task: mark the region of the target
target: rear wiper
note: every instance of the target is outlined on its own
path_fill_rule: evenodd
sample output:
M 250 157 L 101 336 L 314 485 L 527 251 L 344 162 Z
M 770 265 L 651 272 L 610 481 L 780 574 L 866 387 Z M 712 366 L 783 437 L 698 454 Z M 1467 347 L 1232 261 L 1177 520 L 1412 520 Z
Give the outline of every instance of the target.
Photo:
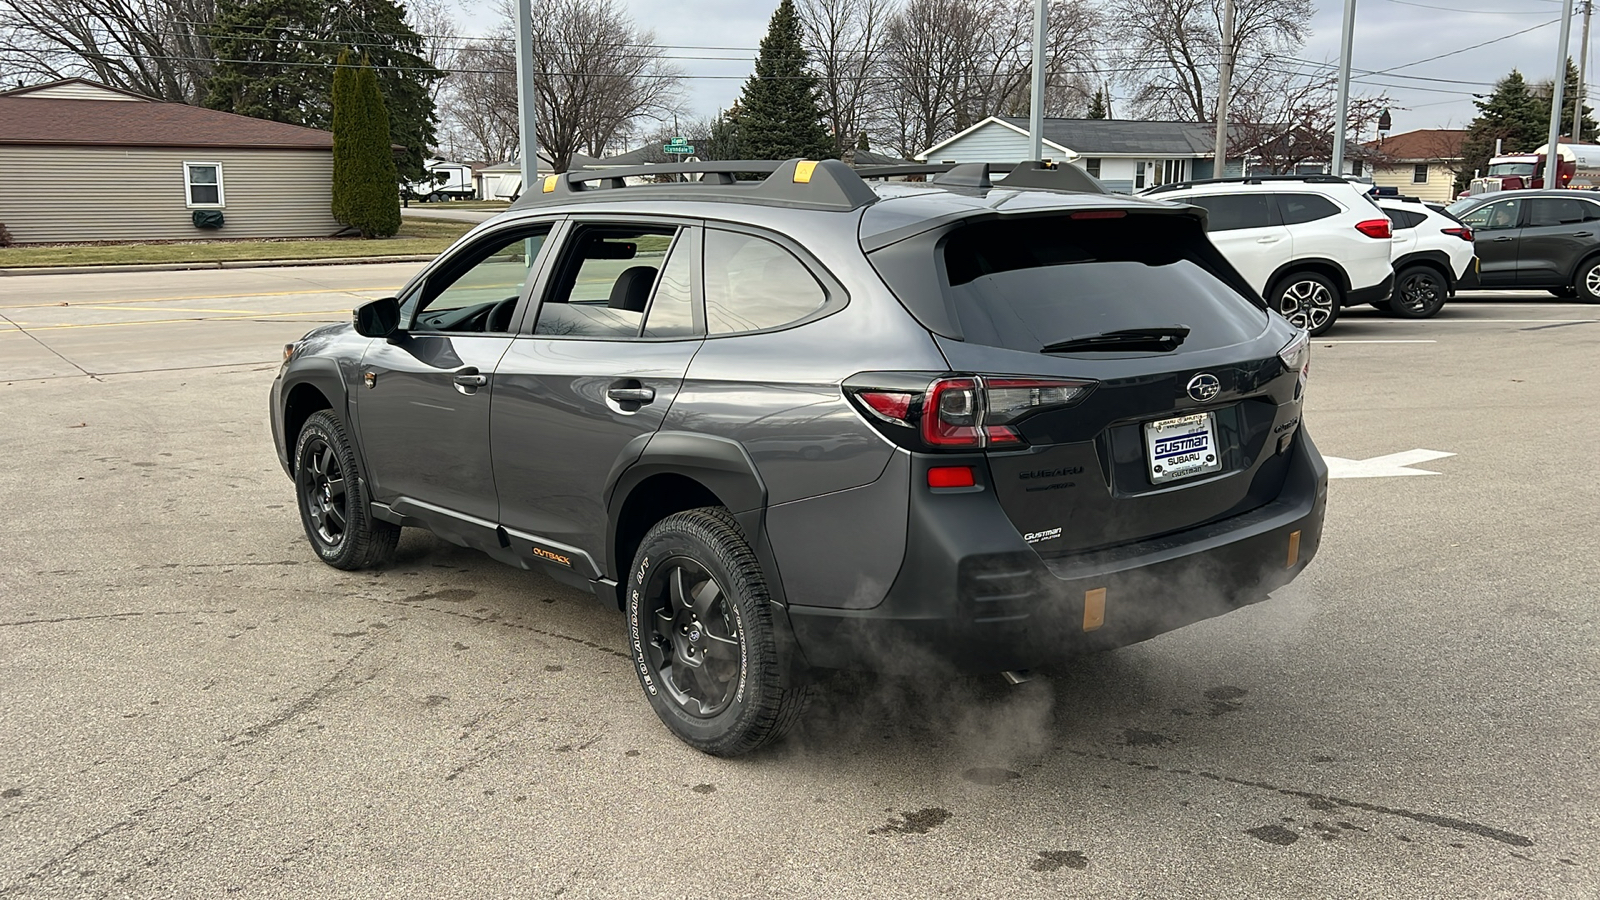
M 1081 351 L 1170 351 L 1180 346 L 1192 330 L 1186 325 L 1170 325 L 1126 329 L 1073 338 L 1048 344 L 1042 347 L 1039 352 L 1046 353 Z

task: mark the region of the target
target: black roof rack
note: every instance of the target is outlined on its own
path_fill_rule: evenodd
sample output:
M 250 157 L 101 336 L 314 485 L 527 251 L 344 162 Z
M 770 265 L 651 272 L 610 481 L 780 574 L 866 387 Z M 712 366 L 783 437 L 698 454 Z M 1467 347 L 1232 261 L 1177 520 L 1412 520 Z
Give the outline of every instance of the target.
M 812 161 L 793 159 L 783 162 L 768 160 L 707 161 L 608 168 L 591 168 L 542 177 L 510 205 L 512 210 L 579 201 L 605 201 L 617 199 L 612 190 L 647 191 L 652 198 L 734 201 L 803 208 L 845 211 L 859 208 L 881 199 L 865 180 L 917 175 L 934 176 L 932 183 L 951 189 L 1019 188 L 1037 190 L 1107 193 L 1100 183 L 1076 166 L 1035 161 L 1012 164 L 973 163 L 879 166 L 854 169 L 837 160 Z M 628 186 L 626 178 L 678 175 L 701 175 L 700 181 Z M 989 175 L 995 172 L 1010 172 L 1002 184 L 994 185 Z M 759 179 L 740 179 L 750 175 L 766 176 Z
M 1348 183 L 1342 177 L 1324 174 L 1306 174 L 1304 175 L 1275 175 L 1202 179 L 1170 183 L 1151 188 L 1142 193 L 1147 195 L 1197 186 L 1215 184 L 1259 184 L 1273 182 L 1334 183 Z
M 510 206 L 511 210 L 584 200 L 605 201 L 617 199 L 610 190 L 647 191 L 654 198 L 729 200 L 782 206 L 849 211 L 879 200 L 877 194 L 845 164 L 837 160 L 812 161 L 793 159 L 787 161 L 757 160 L 711 161 L 647 165 L 605 169 L 588 169 L 545 176 Z M 703 179 L 697 182 L 676 182 L 626 187 L 625 178 L 697 173 Z M 740 174 L 766 175 L 762 180 L 740 180 Z

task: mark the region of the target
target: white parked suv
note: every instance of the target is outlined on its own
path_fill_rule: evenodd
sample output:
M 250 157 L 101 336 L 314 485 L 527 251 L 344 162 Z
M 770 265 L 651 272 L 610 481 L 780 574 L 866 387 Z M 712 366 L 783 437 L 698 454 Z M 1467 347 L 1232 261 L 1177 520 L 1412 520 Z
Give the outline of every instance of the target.
M 1318 336 L 1332 326 L 1342 306 L 1381 303 L 1389 298 L 1394 279 L 1391 263 L 1391 221 L 1359 187 L 1327 174 L 1216 179 L 1174 183 L 1143 192 L 1149 197 L 1201 206 L 1209 211 L 1207 233 L 1216 247 L 1263 297 L 1292 323 Z
M 1426 318 L 1435 315 L 1455 293 L 1458 284 L 1477 265 L 1472 229 L 1441 210 L 1412 197 L 1377 197 L 1376 202 L 1393 223 L 1392 263 L 1395 274 L 1394 291 L 1388 300 L 1375 302 L 1374 306 L 1405 318 Z

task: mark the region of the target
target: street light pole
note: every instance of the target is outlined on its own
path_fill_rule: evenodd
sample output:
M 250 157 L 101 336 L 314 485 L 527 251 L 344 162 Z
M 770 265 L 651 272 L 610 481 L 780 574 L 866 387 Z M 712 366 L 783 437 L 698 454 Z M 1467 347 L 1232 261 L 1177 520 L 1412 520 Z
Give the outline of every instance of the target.
M 1035 7 L 1032 64 L 1032 82 L 1029 127 L 1031 160 L 1043 160 L 1043 139 L 1042 134 L 1045 85 L 1045 40 L 1047 32 L 1047 0 L 1035 0 Z
M 522 193 L 533 191 L 538 167 L 536 122 L 536 94 L 534 82 L 535 71 L 532 43 L 532 23 L 531 0 L 513 0 L 516 8 L 516 35 L 517 43 L 516 66 L 518 82 L 518 108 L 520 127 L 520 140 Z
M 1589 36 L 1592 7 L 1592 0 L 1584 0 L 1583 21 L 1580 42 L 1580 53 L 1577 65 L 1577 80 L 1571 136 L 1574 143 L 1581 142 L 1582 132 L 1582 110 L 1585 93 L 1586 64 L 1589 50 Z
M 1548 136 L 1544 184 L 1547 189 L 1559 186 L 1559 141 L 1561 121 L 1564 117 L 1563 95 L 1573 4 L 1573 0 L 1564 0 L 1552 91 L 1552 103 Z
M 1342 34 L 1342 50 L 1338 76 L 1336 116 L 1332 138 L 1331 174 L 1343 177 L 1344 141 L 1349 102 L 1349 88 L 1356 0 L 1345 0 Z
M 1223 178 L 1228 141 L 1228 121 L 1232 73 L 1234 62 L 1234 0 L 1224 0 L 1224 12 L 1222 38 L 1223 43 L 1218 98 L 1215 119 L 1215 135 L 1213 177 Z M 1248 176 L 1248 172 L 1241 171 L 1241 175 Z

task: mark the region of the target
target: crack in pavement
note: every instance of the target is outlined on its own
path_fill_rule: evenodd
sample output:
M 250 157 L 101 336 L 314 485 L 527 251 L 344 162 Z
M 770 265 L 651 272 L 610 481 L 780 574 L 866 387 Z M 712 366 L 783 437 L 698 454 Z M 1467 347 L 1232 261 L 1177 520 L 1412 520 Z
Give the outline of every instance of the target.
M 176 616 L 206 614 L 230 614 L 237 611 L 233 609 L 222 610 L 214 609 L 167 611 L 153 610 L 87 615 L 42 619 L 36 619 L 0 622 L 0 628 L 42 624 L 54 624 L 98 620 L 132 618 L 148 616 Z
M 102 380 L 95 374 L 90 372 L 45 342 L 31 331 L 0 312 L 0 319 L 9 324 L 19 332 L 32 340 L 51 353 L 89 378 L 98 381 Z
M 421 604 L 375 598 L 366 598 L 382 604 L 398 606 L 409 609 L 419 609 L 469 620 L 482 624 L 492 624 L 525 631 L 582 645 L 616 657 L 632 661 L 631 654 L 610 648 L 593 641 L 558 633 L 521 623 L 508 621 L 492 616 L 480 616 L 468 613 L 425 606 Z

